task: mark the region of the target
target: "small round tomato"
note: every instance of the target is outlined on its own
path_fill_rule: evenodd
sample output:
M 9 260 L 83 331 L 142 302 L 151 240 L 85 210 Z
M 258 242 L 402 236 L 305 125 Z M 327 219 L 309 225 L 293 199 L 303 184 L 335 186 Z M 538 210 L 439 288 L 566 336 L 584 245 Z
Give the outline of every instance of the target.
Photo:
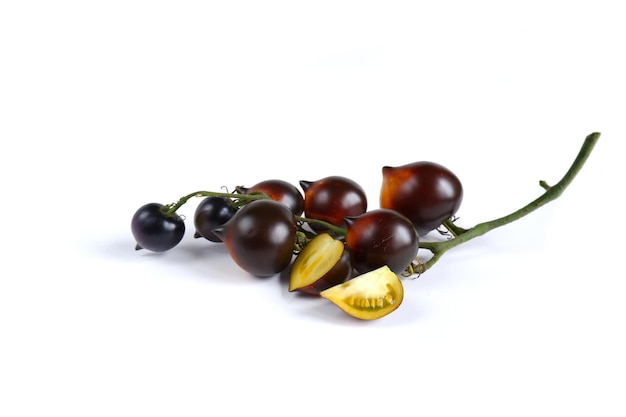
M 362 320 L 372 320 L 381 318 L 396 310 L 402 302 L 404 293 L 403 286 L 397 275 L 386 266 L 379 268 L 353 278 L 345 282 L 322 291 L 319 295 L 333 303 L 349 315 Z
M 183 218 L 175 213 L 170 216 L 166 216 L 162 210 L 163 205 L 159 203 L 149 203 L 140 207 L 133 216 L 131 222 L 131 227 L 132 233 L 136 241 L 135 250 L 145 249 L 156 252 L 162 252 L 170 250 L 177 245 L 183 238 L 185 231 L 185 224 Z
M 270 276 L 282 271 L 290 264 L 296 239 L 296 223 L 294 215 L 285 204 L 269 199 L 263 199 L 250 202 L 238 210 L 231 219 L 213 231 L 224 243 L 232 259 L 243 269 L 253 275 L 261 277 Z
M 344 219 L 347 216 L 355 216 L 364 213 L 367 208 L 367 197 L 363 188 L 357 183 L 351 179 L 341 176 L 329 176 L 316 181 L 300 181 L 300 185 L 304 191 L 304 212 L 306 217 L 325 221 L 334 225 L 342 227 L 345 226 Z M 322 231 L 324 228 L 312 223 L 311 226 L 315 231 Z
M 300 216 L 304 209 L 304 198 L 298 188 L 292 184 L 283 180 L 277 179 L 270 179 L 259 182 L 251 187 L 237 187 L 236 191 L 246 194 L 254 192 L 263 192 L 271 199 L 287 205 L 296 216 Z
M 404 271 L 417 255 L 419 244 L 418 235 L 411 221 L 401 214 L 395 211 L 387 209 L 375 209 L 355 217 L 346 217 L 345 222 L 347 223 L 346 244 L 352 255 L 355 269 L 360 273 L 364 273 L 380 267 L 386 265 L 393 271 L 397 273 Z
M 209 196 L 202 200 L 197 207 L 194 216 L 194 223 L 196 230 L 194 237 L 198 238 L 203 237 L 212 242 L 221 242 L 221 239 L 214 234 L 213 230 L 225 223 L 235 214 L 236 210 L 227 198 Z

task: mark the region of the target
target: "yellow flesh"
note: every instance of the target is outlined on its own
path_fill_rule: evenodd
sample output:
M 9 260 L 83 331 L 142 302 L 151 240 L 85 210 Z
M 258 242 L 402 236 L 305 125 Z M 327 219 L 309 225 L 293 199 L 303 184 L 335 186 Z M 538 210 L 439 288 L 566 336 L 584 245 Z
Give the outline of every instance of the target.
M 297 257 L 292 267 L 290 274 L 289 292 L 312 284 L 327 273 L 340 259 L 344 249 L 343 243 L 335 239 L 328 234 L 324 233 L 316 236 L 307 244 Z
M 403 299 L 403 286 L 397 275 L 386 266 L 377 269 L 356 277 L 342 284 L 337 285 L 321 292 L 320 296 L 332 302 L 351 316 L 365 320 L 372 320 L 385 316 L 398 308 Z

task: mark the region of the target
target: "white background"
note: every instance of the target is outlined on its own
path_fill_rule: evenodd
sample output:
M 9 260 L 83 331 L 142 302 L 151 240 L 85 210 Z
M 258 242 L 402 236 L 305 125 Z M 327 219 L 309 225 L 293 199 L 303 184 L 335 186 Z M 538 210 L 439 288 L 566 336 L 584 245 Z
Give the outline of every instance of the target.
M 0 297 L 0 416 L 180 416 L 269 414 L 278 415 L 566 415 L 623 416 L 626 367 L 624 334 L 626 276 L 623 263 L 624 122 L 626 113 L 625 13 L 618 1 L 445 2 L 297 1 L 180 2 L 126 1 L 4 1 L 0 7 L 0 159 L 2 218 Z M 367 190 L 371 208 L 376 208 L 382 167 L 429 159 L 447 165 L 463 180 L 465 193 L 458 224 L 466 227 L 513 211 L 540 195 L 539 179 L 554 184 L 568 168 L 586 135 L 602 131 L 599 143 L 578 177 L 559 199 L 519 221 L 454 249 L 420 279 L 404 281 L 406 299 L 396 312 L 374 323 L 354 320 L 324 300 L 287 293 L 285 278 L 256 279 L 239 270 L 220 245 L 192 239 L 194 200 L 179 211 L 188 218 L 187 232 L 180 246 L 164 255 L 135 250 L 129 222 L 136 208 L 148 202 L 170 203 L 188 192 L 252 184 L 272 177 L 295 183 L 337 174 L 353 178 Z

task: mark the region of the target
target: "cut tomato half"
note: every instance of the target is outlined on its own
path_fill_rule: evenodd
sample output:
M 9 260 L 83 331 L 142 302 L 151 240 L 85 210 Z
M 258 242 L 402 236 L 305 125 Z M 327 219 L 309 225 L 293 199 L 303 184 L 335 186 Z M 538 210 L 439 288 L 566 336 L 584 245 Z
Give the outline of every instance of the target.
M 320 296 L 332 302 L 348 314 L 356 318 L 364 320 L 374 320 L 385 316 L 396 310 L 402 302 L 404 293 L 402 282 L 394 272 L 386 265 L 353 278 L 341 284 L 336 285 L 321 292 Z
M 333 286 L 344 282 L 351 277 L 353 268 L 350 253 L 343 242 L 335 239 L 328 233 L 323 233 L 314 237 L 297 256 L 293 264 L 290 272 L 289 291 L 299 291 L 314 294 Z

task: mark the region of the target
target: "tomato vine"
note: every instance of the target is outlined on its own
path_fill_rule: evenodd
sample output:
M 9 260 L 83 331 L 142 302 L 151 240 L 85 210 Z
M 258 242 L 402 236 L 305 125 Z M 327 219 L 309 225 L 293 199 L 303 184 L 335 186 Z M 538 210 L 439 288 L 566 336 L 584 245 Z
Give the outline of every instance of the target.
M 545 190 L 543 194 L 521 208 L 507 215 L 488 221 L 480 223 L 468 229 L 458 227 L 452 219 L 443 222 L 443 227 L 452 237 L 444 241 L 436 242 L 420 242 L 420 248 L 430 251 L 432 255 L 427 261 L 423 262 L 418 258 L 410 265 L 405 274 L 409 276 L 415 275 L 419 276 L 429 269 L 449 250 L 474 238 L 481 236 L 490 231 L 520 219 L 559 197 L 571 183 L 584 165 L 595 146 L 600 136 L 600 132 L 595 132 L 588 135 L 585 139 L 578 154 L 568 170 L 560 180 L 552 186 L 542 179 L 538 184 Z
M 543 194 L 519 209 L 507 215 L 492 220 L 479 223 L 467 229 L 456 225 L 456 218 L 448 219 L 442 223 L 442 232 L 450 237 L 443 241 L 419 241 L 419 248 L 430 252 L 431 256 L 424 261 L 420 260 L 420 253 L 406 269 L 402 275 L 406 277 L 419 277 L 437 263 L 446 252 L 468 241 L 483 235 L 490 231 L 520 219 L 559 197 L 571 183 L 584 165 L 595 146 L 600 136 L 600 132 L 593 132 L 586 137 L 576 157 L 567 171 L 559 181 L 551 186 L 544 180 L 539 181 L 539 185 L 544 189 Z M 264 192 L 254 192 L 246 194 L 238 193 L 203 191 L 196 191 L 182 197 L 172 204 L 164 205 L 161 209 L 162 213 L 168 217 L 174 216 L 177 210 L 191 199 L 195 197 L 206 197 L 211 196 L 228 198 L 236 208 L 255 200 L 270 199 Z M 296 243 L 295 252 L 299 251 L 313 235 L 302 226 L 306 223 L 313 224 L 324 227 L 337 238 L 344 239 L 346 234 L 345 229 L 319 219 L 303 217 L 304 216 L 295 216 L 297 222 L 299 238 Z

